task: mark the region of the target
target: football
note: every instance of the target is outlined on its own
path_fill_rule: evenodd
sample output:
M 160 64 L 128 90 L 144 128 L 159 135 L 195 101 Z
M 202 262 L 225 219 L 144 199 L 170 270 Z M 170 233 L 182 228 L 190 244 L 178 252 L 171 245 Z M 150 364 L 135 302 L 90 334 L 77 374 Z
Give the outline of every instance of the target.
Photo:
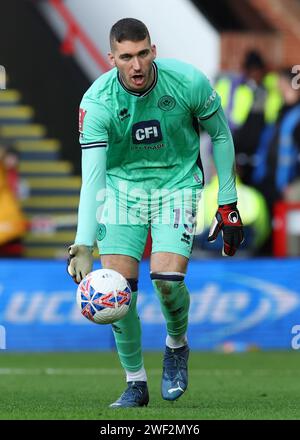
M 126 279 L 119 272 L 109 269 L 99 269 L 88 274 L 80 283 L 77 290 L 77 302 L 80 308 L 82 315 L 91 321 L 98 324 L 108 324 L 113 323 L 123 318 L 128 312 L 131 301 L 131 289 Z

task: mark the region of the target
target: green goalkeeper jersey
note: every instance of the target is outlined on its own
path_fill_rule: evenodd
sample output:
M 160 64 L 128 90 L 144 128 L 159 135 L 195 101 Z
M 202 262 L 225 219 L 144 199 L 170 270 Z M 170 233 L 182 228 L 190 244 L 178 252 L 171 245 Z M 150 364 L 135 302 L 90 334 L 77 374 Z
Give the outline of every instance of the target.
M 136 93 L 129 90 L 123 84 L 116 68 L 104 74 L 94 82 L 84 95 L 80 106 L 79 119 L 80 142 L 82 149 L 82 183 L 75 243 L 90 245 L 94 243 L 98 220 L 95 215 L 100 205 L 98 191 L 106 186 L 120 191 L 120 182 L 126 182 L 128 189 L 141 189 L 147 193 L 153 190 L 160 189 L 175 190 L 203 185 L 203 175 L 201 167 L 198 128 L 200 124 L 211 137 L 213 145 L 213 156 L 219 182 L 218 204 L 225 204 L 237 201 L 234 166 L 234 148 L 231 134 L 218 95 L 211 86 L 207 78 L 197 69 L 191 65 L 172 59 L 164 59 L 153 62 L 154 80 L 150 88 L 143 93 Z
M 116 188 L 120 179 L 131 182 L 136 187 L 141 187 L 146 190 L 157 188 L 177 188 L 203 182 L 199 152 L 199 136 L 196 129 L 197 119 L 201 122 L 217 111 L 220 105 L 220 99 L 205 76 L 191 65 L 172 59 L 156 61 L 153 65 L 154 71 L 154 83 L 144 94 L 138 94 L 127 90 L 120 80 L 117 69 L 113 69 L 96 80 L 84 95 L 81 105 L 82 122 L 80 141 L 83 148 L 87 148 L 107 145 L 107 160 L 106 167 L 108 183 Z

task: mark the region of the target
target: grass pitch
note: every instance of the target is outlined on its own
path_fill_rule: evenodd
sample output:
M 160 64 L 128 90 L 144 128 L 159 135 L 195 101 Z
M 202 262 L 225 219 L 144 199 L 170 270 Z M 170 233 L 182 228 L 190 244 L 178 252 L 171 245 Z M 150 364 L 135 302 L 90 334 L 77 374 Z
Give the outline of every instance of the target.
M 146 353 L 144 357 L 149 381 L 150 402 L 147 408 L 119 409 L 115 410 L 107 408 L 109 404 L 118 398 L 125 388 L 124 375 L 119 365 L 116 353 L 66 353 L 22 354 L 0 353 L 0 419 L 36 419 L 73 420 L 78 419 L 103 420 L 126 420 L 130 419 L 151 420 L 260 419 L 300 419 L 300 352 L 263 352 L 232 354 L 224 354 L 192 352 L 190 356 L 189 369 L 189 389 L 177 402 L 172 403 L 161 400 L 160 391 L 162 353 Z

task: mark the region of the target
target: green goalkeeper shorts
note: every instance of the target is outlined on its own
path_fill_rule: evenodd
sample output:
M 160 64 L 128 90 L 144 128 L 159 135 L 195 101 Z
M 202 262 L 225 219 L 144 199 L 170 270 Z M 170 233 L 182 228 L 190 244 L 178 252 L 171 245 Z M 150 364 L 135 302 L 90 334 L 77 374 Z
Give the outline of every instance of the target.
M 152 253 L 159 252 L 169 252 L 179 254 L 189 258 L 191 253 L 196 226 L 197 207 L 199 203 L 202 188 L 198 186 L 172 191 L 166 189 L 153 191 L 149 194 L 138 189 L 126 195 L 109 187 L 102 216 L 97 228 L 97 242 L 100 255 L 118 254 L 131 256 L 140 262 L 144 251 L 149 229 L 151 230 L 152 244 Z

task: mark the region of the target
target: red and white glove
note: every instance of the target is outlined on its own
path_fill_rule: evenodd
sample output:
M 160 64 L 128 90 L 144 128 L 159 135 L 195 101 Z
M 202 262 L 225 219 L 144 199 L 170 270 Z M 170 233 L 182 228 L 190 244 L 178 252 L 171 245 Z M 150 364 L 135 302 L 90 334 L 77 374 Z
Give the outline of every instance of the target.
M 236 203 L 230 203 L 232 204 L 220 205 L 217 211 L 209 232 L 208 241 L 213 243 L 216 239 L 220 231 L 222 232 L 223 244 L 222 256 L 233 256 L 240 245 L 244 241 L 243 224 L 239 212 L 237 208 Z

